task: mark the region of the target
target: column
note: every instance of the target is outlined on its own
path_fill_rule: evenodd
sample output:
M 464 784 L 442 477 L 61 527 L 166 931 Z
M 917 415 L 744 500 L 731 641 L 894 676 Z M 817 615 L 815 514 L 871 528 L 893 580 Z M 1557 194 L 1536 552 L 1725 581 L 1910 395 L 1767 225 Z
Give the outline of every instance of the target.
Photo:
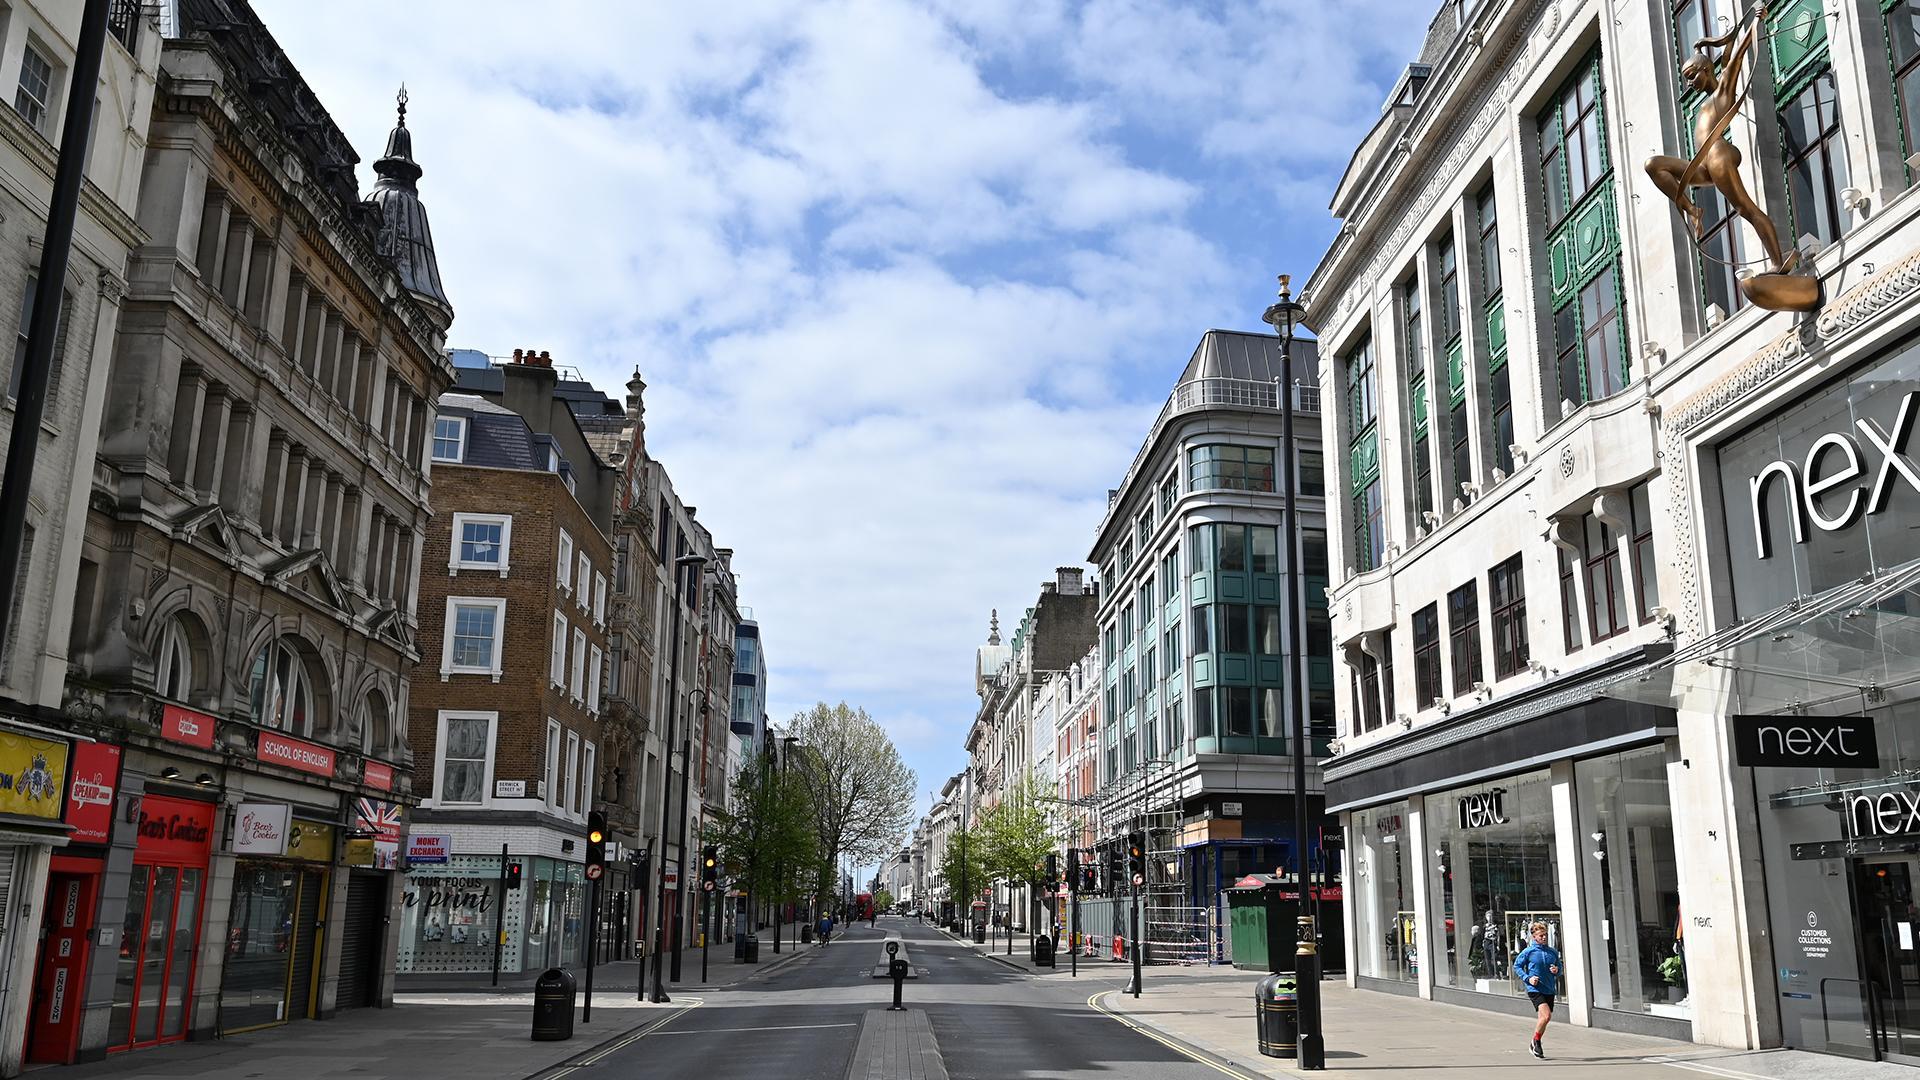
M 1435 967 L 1445 957 L 1444 928 L 1436 930 L 1433 915 L 1429 880 L 1434 871 L 1434 865 L 1427 848 L 1427 836 L 1424 819 L 1423 799 L 1415 795 L 1409 799 L 1407 840 L 1410 845 L 1407 870 L 1412 880 L 1415 918 L 1415 947 L 1417 951 L 1417 994 L 1424 999 L 1432 999 Z
M 284 546 L 290 549 L 298 547 L 301 508 L 306 496 L 307 476 L 307 454 L 303 448 L 293 446 L 289 456 L 283 454 L 284 470 L 283 493 L 280 502 L 280 521 L 278 536 Z
M 390 538 L 388 543 L 387 562 L 386 594 L 398 607 L 400 602 L 401 562 L 403 533 L 398 520 L 390 520 L 389 524 Z
M 275 269 L 273 255 L 275 246 L 271 238 L 256 233 L 251 250 L 248 273 L 245 278 L 242 308 L 250 322 L 264 329 L 268 324 L 268 300 Z
M 210 183 L 207 187 L 199 234 L 196 264 L 204 283 L 209 289 L 218 290 L 225 261 L 225 240 L 228 230 L 230 206 L 225 193 Z
M 240 403 L 233 408 L 227 434 L 226 463 L 221 482 L 220 501 L 231 512 L 238 514 L 242 508 L 257 505 L 259 493 L 255 483 L 256 471 L 253 464 L 266 461 L 266 442 L 257 425 L 258 413 L 252 406 Z
M 353 572 L 352 563 L 357 545 L 360 496 L 359 489 L 350 485 L 345 487 L 336 526 L 336 541 L 332 559 L 336 572 L 344 581 L 351 580 Z
M 347 565 L 346 576 L 364 592 L 370 594 L 369 547 L 374 541 L 375 514 L 377 509 L 372 499 L 357 490 L 354 505 L 352 534 L 346 556 Z
M 296 369 L 301 367 L 301 349 L 308 306 L 309 288 L 305 277 L 296 273 L 291 276 L 282 331 L 282 348 L 291 366 Z
M 370 367 L 365 395 L 367 403 L 364 412 L 364 418 L 371 432 L 384 432 L 388 412 L 387 403 L 389 379 L 387 362 L 385 357 L 374 344 L 370 343 L 366 350 Z
M 344 321 L 339 312 L 330 310 L 322 341 L 321 355 L 316 376 L 327 393 L 337 398 L 336 388 L 341 360 L 341 352 L 344 333 Z
M 230 215 L 225 243 L 226 250 L 219 282 L 220 293 L 235 309 L 240 307 L 250 273 L 253 248 L 253 228 L 251 220 L 243 214 Z
M 326 318 L 327 306 L 323 298 L 310 288 L 307 302 L 308 306 L 302 333 L 298 367 L 312 378 L 318 370 L 320 346 Z
M 304 481 L 306 494 L 300 505 L 300 517 L 297 523 L 297 546 L 304 549 L 317 546 L 324 502 L 326 497 L 326 470 L 320 459 L 310 456 L 307 463 Z
M 344 477 L 337 474 L 329 474 L 330 516 L 326 528 L 328 556 L 331 563 L 337 566 L 341 560 L 339 553 L 347 494 L 347 485 Z
M 1561 989 L 1568 1001 L 1570 1022 L 1581 1025 L 1591 1024 L 1591 983 L 1574 975 L 1586 967 L 1585 922 L 1582 917 L 1578 885 L 1581 879 L 1583 843 L 1574 807 L 1573 764 L 1570 760 L 1552 762 L 1550 769 L 1556 866 L 1561 913 L 1560 919 Z
M 339 365 L 335 388 L 335 396 L 344 408 L 357 418 L 361 415 L 357 405 L 357 394 L 360 359 L 360 339 L 350 331 L 343 334 L 339 356 Z
M 386 512 L 376 504 L 370 507 L 369 515 L 365 570 L 362 580 L 364 591 L 375 600 L 384 599 L 382 573 L 386 536 Z
M 203 408 L 198 440 L 200 450 L 193 478 L 193 487 L 205 498 L 214 499 L 224 474 L 225 462 L 226 436 L 234 401 L 223 387 L 215 387 Z
M 277 536 L 281 497 L 289 463 L 290 446 L 284 432 L 271 429 L 267 435 L 267 449 L 260 493 L 258 522 L 262 536 L 271 537 Z
M 175 402 L 174 424 L 169 437 L 169 472 L 173 481 L 183 487 L 192 486 L 197 460 L 197 440 L 207 387 L 205 378 L 197 367 L 183 366 Z

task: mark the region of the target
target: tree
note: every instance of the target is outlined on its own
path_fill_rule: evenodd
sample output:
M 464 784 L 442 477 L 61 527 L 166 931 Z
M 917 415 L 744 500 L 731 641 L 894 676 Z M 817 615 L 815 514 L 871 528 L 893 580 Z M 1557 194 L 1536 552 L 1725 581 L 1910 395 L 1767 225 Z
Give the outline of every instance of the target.
M 1045 789 L 1033 776 L 1028 776 L 1008 791 L 999 803 L 986 813 L 983 824 L 986 869 L 993 879 L 1014 887 L 1024 885 L 1032 888 L 1036 898 L 1045 884 L 1045 860 L 1057 848 L 1057 831 L 1054 814 L 1045 800 Z
M 938 871 L 956 905 L 956 917 L 962 920 L 968 919 L 972 895 L 986 885 L 989 879 L 983 855 L 984 845 L 977 830 L 962 827 L 955 829 L 950 835 Z
M 890 892 L 883 887 L 873 895 L 872 900 L 876 913 L 889 908 L 893 902 L 893 898 Z
M 745 889 L 755 897 L 778 903 L 796 899 L 793 883 L 799 871 L 812 865 L 815 834 L 811 824 L 812 808 L 801 778 L 779 769 L 770 759 L 749 759 L 735 778 L 733 795 L 726 810 L 711 813 L 703 829 L 703 842 L 718 846 L 726 872 L 736 887 Z
M 798 740 L 806 787 L 811 799 L 817 845 L 814 852 L 818 895 L 831 895 L 836 884 L 835 869 L 844 857 L 858 864 L 873 863 L 898 850 L 912 823 L 916 780 L 914 772 L 904 764 L 886 731 L 864 711 L 842 703 L 830 707 L 823 702 L 795 717 L 790 731 Z

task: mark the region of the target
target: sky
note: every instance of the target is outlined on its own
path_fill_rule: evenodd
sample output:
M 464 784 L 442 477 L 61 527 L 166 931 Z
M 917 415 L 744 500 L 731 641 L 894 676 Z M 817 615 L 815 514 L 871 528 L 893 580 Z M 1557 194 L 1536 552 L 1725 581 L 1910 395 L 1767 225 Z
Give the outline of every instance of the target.
M 920 804 L 965 762 L 962 742 L 977 707 L 972 662 L 996 607 L 1009 630 L 1057 566 L 1085 564 L 1106 503 L 1204 330 L 1257 329 L 1281 271 L 1305 280 L 1336 231 L 1327 204 L 1346 162 L 1425 33 L 1437 0 L 1277 0 L 1159 5 L 1138 0 L 857 0 L 505 4 L 254 0 L 255 8 L 361 155 L 360 189 L 369 191 L 402 83 L 443 279 L 456 313 L 448 343 L 503 356 L 517 347 L 547 350 L 618 399 L 636 367 L 646 380 L 647 445 L 721 546 L 733 548 L 741 601 L 759 622 L 769 665 L 769 712 L 776 724 L 820 700 L 861 706 L 887 727 L 919 780 Z

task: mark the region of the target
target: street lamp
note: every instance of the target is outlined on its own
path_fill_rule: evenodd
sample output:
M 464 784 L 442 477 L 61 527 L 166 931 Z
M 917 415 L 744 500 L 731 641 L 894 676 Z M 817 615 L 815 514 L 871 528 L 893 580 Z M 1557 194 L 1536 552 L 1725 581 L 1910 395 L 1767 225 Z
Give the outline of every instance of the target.
M 1283 508 L 1288 554 L 1284 591 L 1286 630 L 1283 663 L 1288 708 L 1292 714 L 1294 833 L 1299 930 L 1295 972 L 1298 1007 L 1298 1060 L 1302 1069 L 1324 1069 L 1324 1042 L 1321 1026 L 1317 941 L 1309 894 L 1308 846 L 1309 822 L 1306 782 L 1308 741 L 1305 709 L 1300 690 L 1300 535 L 1296 506 L 1296 450 L 1294 428 L 1295 407 L 1291 349 L 1296 325 L 1305 311 L 1290 295 L 1290 275 L 1279 275 L 1278 299 L 1262 316 L 1280 338 L 1282 370 L 1275 401 L 1282 414 Z
M 655 912 L 655 947 L 652 959 L 652 1003 L 666 1003 L 671 1000 L 665 989 L 662 962 L 666 947 L 667 922 L 665 918 L 667 857 L 665 835 L 671 809 L 671 760 L 681 702 L 678 686 L 682 593 L 688 569 L 702 567 L 708 561 L 704 556 L 689 553 L 678 557 L 674 563 L 675 577 L 668 700 L 669 722 L 663 756 L 668 770 L 662 784 L 662 809 L 660 823 L 660 874 L 657 887 Z
M 788 884 L 783 857 L 776 862 L 774 878 L 777 884 L 774 900 L 774 951 L 777 955 L 781 950 L 782 926 L 786 902 L 783 897 Z M 787 759 L 791 757 L 794 745 L 798 740 L 797 736 L 786 734 L 781 739 L 784 750 L 775 754 L 775 780 L 776 798 L 784 800 L 787 794 L 784 784 L 784 772 Z

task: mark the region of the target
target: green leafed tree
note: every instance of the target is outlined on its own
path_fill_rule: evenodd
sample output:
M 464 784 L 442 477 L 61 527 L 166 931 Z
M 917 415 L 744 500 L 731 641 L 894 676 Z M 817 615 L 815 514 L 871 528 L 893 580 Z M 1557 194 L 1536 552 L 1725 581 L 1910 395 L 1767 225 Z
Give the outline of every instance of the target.
M 775 902 L 798 900 L 796 882 L 814 866 L 816 835 L 812 825 L 812 804 L 802 779 L 789 770 L 781 770 L 769 759 L 748 760 L 734 779 L 732 796 L 727 809 L 710 814 L 703 831 L 703 842 L 718 846 L 726 875 L 736 888 L 744 888 L 757 898 Z
M 984 836 L 986 870 L 993 880 L 1015 887 L 1030 886 L 1034 898 L 1040 897 L 1044 884 L 1046 857 L 1057 850 L 1059 830 L 1055 812 L 1044 787 L 1033 776 L 1028 776 L 1007 791 L 999 803 L 984 815 L 981 830 Z M 1029 910 L 1028 926 L 1035 923 Z
M 984 845 L 978 829 L 960 828 L 951 832 L 938 870 L 958 910 L 958 918 L 968 918 L 968 904 L 989 882 L 984 855 Z
M 863 710 L 842 703 L 831 706 L 821 703 L 795 717 L 789 733 L 798 738 L 798 758 L 812 805 L 816 843 L 814 863 L 818 896 L 832 896 L 837 881 L 836 868 L 844 858 L 857 865 L 877 862 L 897 850 L 912 825 L 916 778 L 912 769 L 907 767 L 883 727 Z

